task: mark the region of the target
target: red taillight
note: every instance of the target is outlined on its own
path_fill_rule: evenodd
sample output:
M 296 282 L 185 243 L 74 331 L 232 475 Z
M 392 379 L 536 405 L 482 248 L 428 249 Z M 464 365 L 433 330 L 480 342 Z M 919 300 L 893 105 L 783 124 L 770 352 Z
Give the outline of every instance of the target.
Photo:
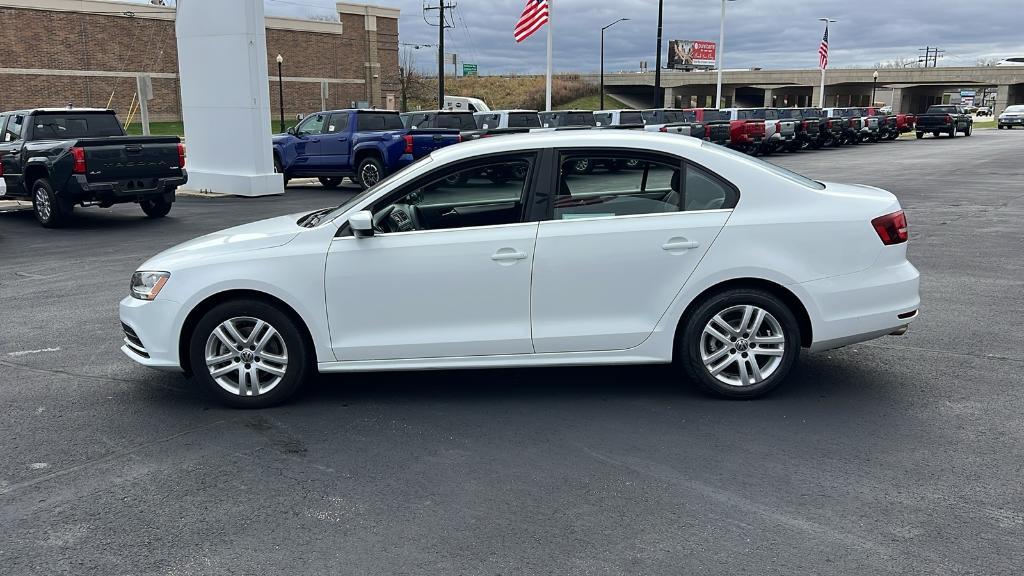
M 413 135 L 404 135 L 403 138 L 405 142 L 405 147 L 404 154 L 413 154 Z
M 948 124 L 952 124 L 953 120 L 951 116 L 947 114 L 945 118 L 945 123 Z
M 456 136 L 456 143 L 460 143 L 462 142 L 462 138 L 461 134 L 460 134 Z
M 705 137 L 710 140 L 712 137 L 712 129 L 710 125 L 709 125 L 705 127 Z
M 78 174 L 85 174 L 87 170 L 84 148 L 78 147 L 72 147 L 70 151 L 74 160 L 73 173 Z
M 873 219 L 872 224 L 884 245 L 893 245 L 908 241 L 908 229 L 906 217 L 903 210 L 895 212 Z
M 809 121 L 807 120 L 803 120 L 801 123 L 802 127 L 805 131 L 809 129 Z
M 668 130 L 666 126 L 663 126 L 659 128 L 659 132 L 665 133 L 669 131 Z
M 177 145 L 179 168 L 184 169 L 185 167 L 185 162 L 186 156 L 185 145 L 182 143 L 178 143 Z

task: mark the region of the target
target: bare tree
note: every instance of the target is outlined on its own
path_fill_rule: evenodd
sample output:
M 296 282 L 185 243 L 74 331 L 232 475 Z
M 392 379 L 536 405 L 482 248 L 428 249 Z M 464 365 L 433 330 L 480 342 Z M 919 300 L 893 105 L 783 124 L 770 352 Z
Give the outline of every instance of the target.
M 404 47 L 400 53 L 398 82 L 400 93 L 400 107 L 403 112 L 409 111 L 409 101 L 422 102 L 429 99 L 431 90 L 437 85 L 424 76 L 416 69 L 414 56 L 411 50 Z
M 985 57 L 977 59 L 976 65 L 982 67 L 990 67 L 995 66 L 999 62 L 999 58 Z
M 907 58 L 899 57 L 883 62 L 877 63 L 875 67 L 881 69 L 899 69 L 915 67 L 918 62 L 916 58 Z

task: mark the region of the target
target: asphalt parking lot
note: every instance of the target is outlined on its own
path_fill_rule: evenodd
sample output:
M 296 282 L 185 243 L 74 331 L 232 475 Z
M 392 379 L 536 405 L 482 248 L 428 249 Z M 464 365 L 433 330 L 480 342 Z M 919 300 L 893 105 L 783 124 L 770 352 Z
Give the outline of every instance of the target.
M 182 198 L 164 221 L 146 221 L 137 206 L 82 210 L 69 230 L 44 230 L 28 211 L 0 212 L 0 573 L 9 574 L 926 574 L 1020 574 L 1024 557 L 1024 134 L 984 129 L 970 138 L 907 140 L 771 157 L 773 161 L 815 178 L 879 185 L 900 196 L 911 226 L 910 258 L 922 273 L 922 314 L 908 334 L 803 357 L 789 382 L 765 399 L 747 402 L 722 401 L 699 394 L 669 367 L 391 373 L 322 377 L 283 407 L 255 412 L 224 409 L 196 391 L 185 377 L 143 369 L 121 354 L 117 303 L 126 293 L 130 274 L 146 257 L 183 240 L 235 224 L 341 202 L 352 192 L 293 186 L 279 199 Z

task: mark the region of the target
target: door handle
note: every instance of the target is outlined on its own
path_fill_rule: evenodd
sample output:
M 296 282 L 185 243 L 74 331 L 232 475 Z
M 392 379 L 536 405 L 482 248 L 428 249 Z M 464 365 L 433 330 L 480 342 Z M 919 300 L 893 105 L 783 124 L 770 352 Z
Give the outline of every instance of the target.
M 662 245 L 662 249 L 668 251 L 680 251 L 692 249 L 699 247 L 700 243 L 695 241 L 689 241 L 684 238 L 671 238 L 669 241 Z
M 525 252 L 520 252 L 510 248 L 502 248 L 490 257 L 492 260 L 498 262 L 512 262 L 524 259 L 528 256 Z

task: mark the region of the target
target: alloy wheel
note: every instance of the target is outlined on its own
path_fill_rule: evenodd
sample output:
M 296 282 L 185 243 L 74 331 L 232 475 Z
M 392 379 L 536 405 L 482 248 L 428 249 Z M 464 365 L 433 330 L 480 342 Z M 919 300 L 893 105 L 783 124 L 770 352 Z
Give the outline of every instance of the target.
M 247 316 L 230 318 L 219 324 L 208 337 L 205 348 L 205 359 L 210 375 L 219 386 L 231 394 L 242 396 L 257 396 L 268 393 L 277 386 L 285 375 L 288 365 L 288 351 L 282 335 L 270 324 L 257 318 Z
M 42 187 L 38 187 L 35 192 L 35 196 L 36 208 L 41 219 L 45 221 L 49 221 L 51 217 L 52 209 L 47 191 Z
M 369 187 L 375 185 L 380 179 L 380 173 L 376 165 L 368 162 L 363 167 L 360 173 L 360 178 L 365 187 Z
M 785 352 L 785 337 L 780 323 L 772 314 L 762 308 L 752 305 L 740 305 L 727 308 L 714 315 L 706 325 L 700 337 L 699 350 L 704 367 L 713 378 L 729 386 L 743 387 L 756 385 L 768 378 L 780 368 Z

